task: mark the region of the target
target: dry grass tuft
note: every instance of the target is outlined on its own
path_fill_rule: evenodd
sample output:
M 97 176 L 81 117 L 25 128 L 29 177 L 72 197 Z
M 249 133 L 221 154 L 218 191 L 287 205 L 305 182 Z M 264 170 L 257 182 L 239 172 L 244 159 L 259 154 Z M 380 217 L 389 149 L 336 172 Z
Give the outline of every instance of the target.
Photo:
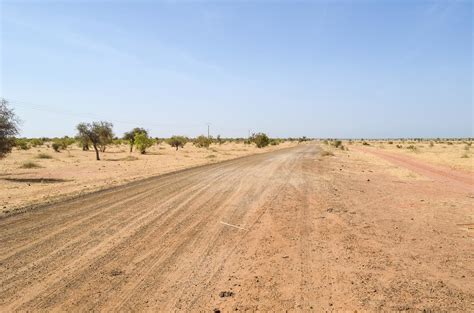
M 46 153 L 39 153 L 36 158 L 39 159 L 51 159 L 54 158 L 50 155 Z
M 42 167 L 38 164 L 34 162 L 30 161 L 27 161 L 23 163 L 20 167 L 20 168 L 27 169 L 40 168 Z
M 330 151 L 322 151 L 321 154 L 323 156 L 334 156 L 334 153 Z

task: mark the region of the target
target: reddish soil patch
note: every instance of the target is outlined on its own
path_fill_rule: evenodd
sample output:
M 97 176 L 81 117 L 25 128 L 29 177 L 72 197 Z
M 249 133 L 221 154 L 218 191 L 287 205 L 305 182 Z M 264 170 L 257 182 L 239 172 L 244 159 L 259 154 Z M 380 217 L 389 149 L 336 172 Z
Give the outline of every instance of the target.
M 441 165 L 427 164 L 404 155 L 396 154 L 380 150 L 376 150 L 372 148 L 355 147 L 353 149 L 373 154 L 394 164 L 399 165 L 431 179 L 442 182 L 454 184 L 458 187 L 472 191 L 474 191 L 474 177 L 473 173 L 469 173 L 442 166 Z

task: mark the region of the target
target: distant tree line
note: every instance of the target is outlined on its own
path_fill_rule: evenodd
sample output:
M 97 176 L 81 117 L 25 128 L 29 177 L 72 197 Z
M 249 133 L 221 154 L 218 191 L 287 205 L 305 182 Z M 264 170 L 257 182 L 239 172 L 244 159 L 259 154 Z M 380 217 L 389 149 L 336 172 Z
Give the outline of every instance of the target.
M 68 150 L 71 145 L 76 144 L 84 151 L 94 150 L 95 154 L 96 160 L 100 160 L 100 154 L 105 152 L 108 146 L 113 145 L 119 145 L 128 144 L 130 153 L 135 149 L 142 154 L 146 154 L 148 149 L 156 144 L 167 143 L 177 151 L 185 147 L 188 142 L 199 148 L 208 148 L 213 144 L 221 145 L 227 142 L 231 142 L 249 144 L 255 144 L 256 147 L 263 148 L 269 145 L 277 145 L 284 141 L 295 141 L 302 142 L 308 140 L 306 137 L 296 138 L 270 138 L 264 133 L 254 133 L 248 138 L 224 138 L 218 135 L 214 138 L 209 136 L 200 135 L 195 138 L 191 138 L 184 136 L 174 135 L 169 138 L 153 138 L 149 135 L 149 131 L 143 128 L 138 127 L 134 128 L 127 132 L 120 138 L 116 137 L 113 131 L 113 124 L 105 121 L 99 121 L 88 123 L 79 123 L 76 127 L 76 136 L 72 138 L 67 136 L 59 138 L 18 138 L 20 121 L 10 107 L 7 100 L 0 98 L 0 158 L 5 157 L 15 147 L 22 150 L 27 150 L 31 148 L 46 145 L 58 153 L 64 150 Z

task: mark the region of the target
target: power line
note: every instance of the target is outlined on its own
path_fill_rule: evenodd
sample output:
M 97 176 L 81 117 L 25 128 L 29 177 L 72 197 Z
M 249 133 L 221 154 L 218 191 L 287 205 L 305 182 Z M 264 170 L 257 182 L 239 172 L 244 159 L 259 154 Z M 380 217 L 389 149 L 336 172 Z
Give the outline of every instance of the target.
M 14 106 L 23 108 L 36 110 L 38 111 L 64 115 L 81 118 L 92 118 L 102 120 L 110 120 L 110 118 L 104 119 L 104 117 L 96 114 L 90 113 L 82 113 L 74 112 L 49 106 L 42 105 L 21 101 L 8 99 L 7 101 Z M 136 126 L 143 125 L 158 127 L 176 127 L 193 128 L 197 128 L 202 125 L 196 124 L 180 125 L 168 123 L 159 123 L 161 124 L 146 122 L 140 122 L 111 119 L 114 123 L 119 124 L 124 124 Z
M 78 118 L 91 118 L 101 120 L 111 120 L 115 124 L 119 124 L 137 126 L 143 126 L 156 127 L 162 129 L 165 127 L 172 128 L 183 128 L 188 129 L 192 128 L 198 130 L 203 124 L 191 124 L 183 125 L 167 123 L 161 123 L 139 122 L 127 120 L 121 120 L 106 118 L 97 114 L 88 112 L 80 113 L 58 108 L 56 107 L 40 104 L 17 100 L 16 99 L 8 98 L 7 101 L 15 107 L 19 107 L 44 112 L 56 114 Z M 227 131 L 236 132 L 241 132 L 246 130 L 246 128 L 241 128 L 237 127 L 227 128 L 226 126 Z M 210 138 L 210 127 L 211 123 L 207 122 L 208 130 L 208 138 Z

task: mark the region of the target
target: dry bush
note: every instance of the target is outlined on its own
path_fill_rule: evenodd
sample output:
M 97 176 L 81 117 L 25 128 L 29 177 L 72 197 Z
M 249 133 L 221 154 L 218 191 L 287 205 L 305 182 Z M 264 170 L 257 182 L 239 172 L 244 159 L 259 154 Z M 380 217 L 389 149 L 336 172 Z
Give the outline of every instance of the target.
M 38 164 L 34 162 L 30 161 L 27 161 L 23 163 L 20 167 L 20 168 L 27 169 L 40 168 L 42 167 Z
M 46 153 L 39 153 L 36 158 L 41 159 L 51 159 L 54 158 L 50 155 Z
M 321 155 L 324 156 L 334 156 L 334 153 L 333 152 L 324 150 L 324 151 L 321 152 Z

